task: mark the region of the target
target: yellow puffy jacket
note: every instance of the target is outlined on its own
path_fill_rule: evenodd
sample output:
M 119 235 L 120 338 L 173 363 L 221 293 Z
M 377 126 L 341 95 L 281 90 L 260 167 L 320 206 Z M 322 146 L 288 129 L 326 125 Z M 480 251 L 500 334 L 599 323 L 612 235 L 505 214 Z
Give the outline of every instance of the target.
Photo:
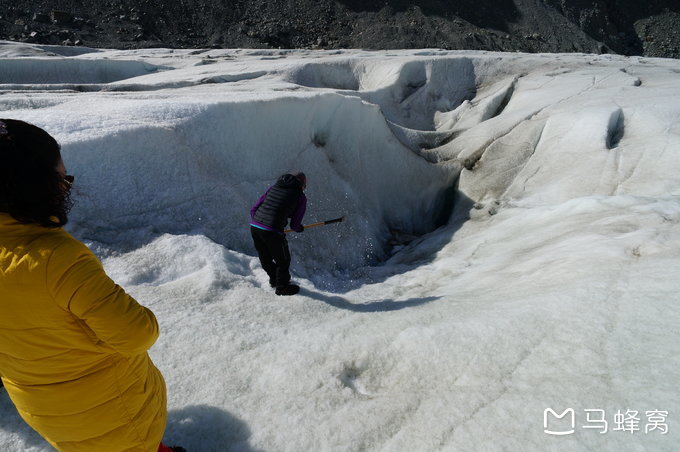
M 22 418 L 59 451 L 115 452 L 122 451 L 156 452 L 164 432 L 166 420 L 166 392 L 163 378 L 146 352 L 160 335 L 155 315 L 128 295 L 107 276 L 100 262 L 87 247 L 63 230 L 18 223 L 6 214 L 0 212 L 0 375 L 7 391 Z

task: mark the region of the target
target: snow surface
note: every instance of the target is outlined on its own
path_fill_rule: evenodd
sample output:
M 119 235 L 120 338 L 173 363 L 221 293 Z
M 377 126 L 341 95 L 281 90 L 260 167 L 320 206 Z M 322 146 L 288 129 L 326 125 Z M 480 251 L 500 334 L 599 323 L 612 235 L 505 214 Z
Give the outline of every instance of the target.
M 673 451 L 680 445 L 680 279 L 680 61 L 604 55 L 421 51 L 153 50 L 118 51 L 56 47 L 0 42 L 0 116 L 26 120 L 45 128 L 60 141 L 66 166 L 76 179 L 76 206 L 68 229 L 100 255 L 109 274 L 158 316 L 163 333 L 150 353 L 168 382 L 169 414 L 165 442 L 201 451 Z M 290 236 L 294 274 L 303 289 L 297 297 L 275 297 L 256 258 L 247 227 L 249 206 L 281 173 L 303 169 L 309 179 L 307 223 L 346 215 L 345 221 Z M 0 394 L 0 451 L 45 451 L 51 448 L 21 421 L 3 390 Z M 564 421 L 544 413 L 549 408 L 560 414 L 571 407 L 575 414 L 574 434 L 557 436 L 544 433 L 544 415 L 553 430 L 566 430 Z M 639 431 L 616 431 L 617 411 L 637 411 Z M 669 412 L 655 430 L 646 411 Z M 601 434 L 601 414 L 603 409 L 608 431 Z

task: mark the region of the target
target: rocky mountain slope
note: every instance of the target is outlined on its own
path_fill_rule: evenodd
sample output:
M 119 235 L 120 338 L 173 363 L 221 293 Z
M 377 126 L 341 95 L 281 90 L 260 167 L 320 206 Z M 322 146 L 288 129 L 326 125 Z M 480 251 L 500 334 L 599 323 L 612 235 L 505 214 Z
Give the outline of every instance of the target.
M 366 49 L 421 48 L 469 49 L 506 51 L 612 53 L 680 58 L 680 1 L 673 0 L 458 0 L 454 2 L 441 0 L 241 0 L 224 1 L 194 0 L 101 0 L 0 0 L 0 39 L 51 44 L 68 44 L 110 48 L 178 47 L 269 48 L 362 48 Z

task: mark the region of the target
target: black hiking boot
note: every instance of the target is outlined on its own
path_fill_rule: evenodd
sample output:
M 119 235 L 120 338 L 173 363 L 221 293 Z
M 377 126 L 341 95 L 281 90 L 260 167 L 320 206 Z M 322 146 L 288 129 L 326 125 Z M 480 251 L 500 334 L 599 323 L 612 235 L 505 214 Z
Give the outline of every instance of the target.
M 277 288 L 276 291 L 276 295 L 288 296 L 297 294 L 299 291 L 299 286 L 294 284 L 289 284 L 285 286 Z

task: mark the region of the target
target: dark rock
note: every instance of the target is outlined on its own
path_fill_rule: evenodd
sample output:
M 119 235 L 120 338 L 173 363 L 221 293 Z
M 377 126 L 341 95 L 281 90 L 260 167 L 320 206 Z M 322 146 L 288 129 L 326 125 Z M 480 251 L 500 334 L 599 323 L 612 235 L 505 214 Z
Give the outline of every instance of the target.
M 32 19 L 36 22 L 47 23 L 50 21 L 50 17 L 46 14 L 40 13 L 34 13 Z
M 72 22 L 73 18 L 71 14 L 67 12 L 58 10 L 52 10 L 50 13 L 50 17 L 52 21 L 56 24 L 68 24 Z

